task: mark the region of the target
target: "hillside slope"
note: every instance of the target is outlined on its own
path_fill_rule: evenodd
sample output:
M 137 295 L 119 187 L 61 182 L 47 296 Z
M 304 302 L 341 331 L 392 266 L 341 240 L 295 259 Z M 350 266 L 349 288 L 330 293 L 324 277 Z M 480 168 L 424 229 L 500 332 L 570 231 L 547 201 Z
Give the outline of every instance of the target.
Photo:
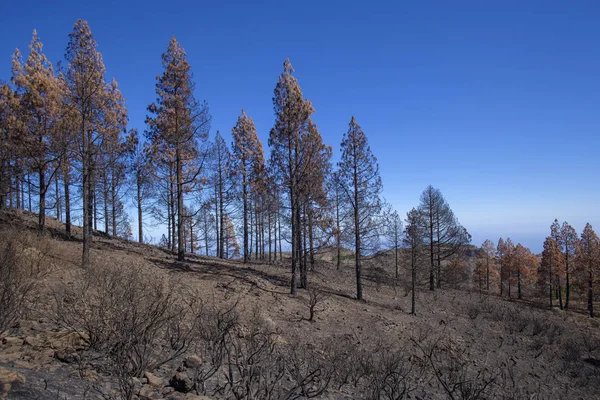
M 185 262 L 177 262 L 175 255 L 155 247 L 97 236 L 91 253 L 96 275 L 79 268 L 81 245 L 76 232 L 73 240 L 65 240 L 60 222 L 48 220 L 49 233 L 44 237 L 35 236 L 35 218 L 13 211 L 0 214 L 0 243 L 16 239 L 27 250 L 22 257 L 35 258 L 38 269 L 43 267 L 30 309 L 0 337 L 0 382 L 4 381 L 4 396 L 11 398 L 95 398 L 127 394 L 137 398 L 253 398 L 383 398 L 447 398 L 560 399 L 595 398 L 600 387 L 600 324 L 579 314 L 545 309 L 457 289 L 428 291 L 421 287 L 417 294 L 417 316 L 410 315 L 410 298 L 403 285 L 396 284 L 391 270 L 372 263 L 365 271 L 365 303 L 353 300 L 354 272 L 349 264 L 337 271 L 333 263 L 321 260 L 309 277 L 311 291 L 300 290 L 297 297 L 289 297 L 289 269 L 284 263 L 243 263 L 190 254 Z M 121 311 L 118 321 L 131 321 L 141 303 L 180 290 L 182 295 L 168 304 L 174 315 L 200 315 L 193 330 L 203 334 L 191 340 L 177 357 L 159 366 L 154 353 L 140 375 L 124 383 L 115 368 L 117 348 L 95 343 L 94 318 L 116 318 L 104 312 L 112 306 Z M 122 327 L 114 323 L 105 335 L 106 343 L 115 343 Z M 172 341 L 175 326 L 186 331 L 172 318 L 158 340 L 162 347 L 167 330 Z M 166 284 L 138 286 L 136 279 L 153 279 L 163 277 Z M 317 298 L 314 321 L 309 321 L 311 298 Z M 216 342 L 210 332 L 217 330 L 229 339 Z M 223 343 L 222 359 L 215 360 L 215 346 Z M 229 320 L 232 326 L 228 332 L 222 326 Z M 136 338 L 133 347 L 137 352 L 141 339 Z M 151 319 L 158 312 L 155 308 L 146 316 Z M 133 392 L 123 392 L 130 382 Z

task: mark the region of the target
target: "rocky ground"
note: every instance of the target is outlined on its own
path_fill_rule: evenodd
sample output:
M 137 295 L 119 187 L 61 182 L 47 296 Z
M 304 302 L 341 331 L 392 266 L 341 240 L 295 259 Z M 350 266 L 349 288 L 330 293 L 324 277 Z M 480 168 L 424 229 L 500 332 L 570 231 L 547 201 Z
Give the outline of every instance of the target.
M 308 279 L 319 295 L 313 321 L 309 321 L 311 292 L 301 289 L 296 297 L 289 296 L 288 282 L 290 273 L 284 262 L 248 264 L 193 255 L 185 262 L 177 262 L 175 256 L 161 249 L 104 237 L 100 233 L 94 240 L 93 261 L 123 268 L 136 264 L 155 274 L 165 274 L 196 289 L 196 293 L 216 307 L 236 306 L 242 327 L 251 326 L 253 315 L 258 313 L 282 343 L 309 342 L 313 345 L 335 342 L 346 344 L 346 349 L 363 349 L 374 357 L 373 365 L 383 363 L 389 354 L 398 354 L 403 364 L 392 368 L 396 375 L 410 383 L 405 393 L 380 393 L 379 398 L 428 398 L 585 399 L 596 398 L 600 385 L 600 332 L 598 322 L 580 313 L 546 309 L 524 301 L 509 301 L 462 288 L 445 288 L 431 292 L 422 287 L 417 292 L 417 315 L 410 315 L 410 297 L 403 282 L 394 279 L 392 268 L 382 260 L 370 260 L 365 270 L 365 302 L 354 301 L 354 272 L 349 262 L 339 270 L 323 256 Z M 62 224 L 49 218 L 47 238 L 33 241 L 38 255 L 49 265 L 41 286 L 37 306 L 0 336 L 0 391 L 4 398 L 26 399 L 33 398 L 119 398 L 118 383 L 107 367 L 106 355 L 92 350 L 85 330 L 76 331 L 57 323 L 52 313 L 57 288 L 75 285 L 81 273 L 79 264 L 81 244 L 77 239 L 67 240 L 62 236 Z M 218 391 L 219 376 L 228 374 L 224 366 L 203 390 L 194 390 L 194 373 L 208 361 L 205 354 L 191 348 L 177 358 L 133 379 L 134 397 L 142 399 L 177 399 L 236 398 Z M 344 385 L 331 384 L 318 398 L 374 398 L 370 387 L 381 380 L 356 378 L 356 386 L 349 377 Z M 0 215 L 0 236 L 16 228 L 26 233 L 35 227 L 35 219 L 25 214 L 5 214 Z M 336 369 L 337 378 L 346 366 L 365 362 L 349 352 Z

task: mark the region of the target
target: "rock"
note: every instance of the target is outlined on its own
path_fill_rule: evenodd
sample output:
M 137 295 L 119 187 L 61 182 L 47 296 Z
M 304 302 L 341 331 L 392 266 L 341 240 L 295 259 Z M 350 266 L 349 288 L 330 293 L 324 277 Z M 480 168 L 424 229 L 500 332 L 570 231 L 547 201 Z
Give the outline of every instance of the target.
M 76 361 L 76 357 L 73 353 L 66 349 L 60 349 L 62 350 L 58 350 L 54 351 L 53 358 L 54 358 L 62 362 L 70 364 L 70 363 L 74 363 Z
M 43 340 L 39 338 L 31 336 L 26 336 L 23 341 L 23 345 L 25 345 L 35 347 L 44 347 L 45 344 Z
M 191 393 L 187 393 L 185 396 L 185 400 L 212 400 L 211 398 L 206 396 L 193 394 Z
M 162 393 L 163 396 L 166 397 L 174 393 L 175 391 L 175 389 L 169 386 L 165 387 L 164 388 L 161 393 Z
M 185 394 L 177 392 L 175 392 L 173 393 L 166 398 L 169 400 L 186 400 L 186 398 Z
M 21 383 L 25 383 L 25 377 L 10 370 L 6 368 L 0 367 L 0 383 L 3 384 Z
M 189 377 L 185 374 L 181 373 L 176 373 L 169 381 L 169 385 L 174 388 L 177 392 L 186 393 L 190 391 L 193 387 L 193 383 Z
M 149 385 L 143 385 L 140 390 L 138 394 L 139 399 L 142 400 L 156 400 L 162 398 L 162 396 L 158 393 Z
M 147 380 L 147 383 L 151 386 L 157 388 L 161 388 L 165 385 L 163 379 L 149 372 L 145 372 L 144 376 Z
M 3 338 L 2 339 L 2 344 L 8 346 L 19 346 L 23 344 L 23 339 L 16 337 L 7 336 Z
M 7 395 L 10 391 L 12 387 L 13 386 L 9 383 L 0 383 L 0 398 L 5 398 L 4 394 L 5 395 Z
M 89 336 L 82 332 L 71 332 L 62 330 L 64 331 L 54 332 L 49 335 L 48 339 L 50 343 L 50 347 L 55 349 L 68 348 L 72 348 L 76 350 L 83 350 L 87 348 L 87 340 L 89 340 Z
M 185 361 L 184 362 L 184 366 L 187 368 L 195 369 L 200 367 L 202 363 L 202 361 L 200 357 L 196 355 L 192 355 L 188 357 L 187 357 Z

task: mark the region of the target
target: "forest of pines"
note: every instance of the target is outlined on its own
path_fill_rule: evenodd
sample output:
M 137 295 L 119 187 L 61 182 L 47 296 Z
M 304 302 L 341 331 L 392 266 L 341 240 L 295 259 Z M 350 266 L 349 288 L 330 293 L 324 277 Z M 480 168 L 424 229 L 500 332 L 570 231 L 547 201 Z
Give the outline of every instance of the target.
M 289 290 L 292 295 L 311 286 L 309 276 L 318 266 L 319 255 L 329 251 L 339 269 L 343 258 L 351 259 L 356 273 L 356 300 L 364 299 L 362 282 L 363 262 L 385 253 L 394 255 L 394 276 L 407 275 L 412 283 L 412 313 L 416 313 L 415 287 L 425 283 L 430 291 L 465 281 L 481 292 L 496 292 L 505 297 L 522 299 L 526 293 L 568 310 L 573 294 L 587 299 L 588 314 L 593 318 L 597 279 L 600 272 L 600 240 L 589 223 L 580 235 L 566 222 L 553 221 L 540 256 L 510 239 L 486 240 L 479 249 L 471 245 L 471 234 L 461 225 L 440 190 L 427 185 L 415 207 L 403 218 L 382 198 L 383 188 L 377 159 L 369 145 L 367 134 L 352 115 L 341 140 L 339 163 L 332 164 L 333 148 L 324 143 L 312 116 L 316 109 L 303 94 L 290 60 L 285 60 L 280 77 L 274 77 L 273 125 L 269 133 L 267 156 L 251 116 L 242 109 L 237 121 L 231 121 L 233 142 L 228 144 L 218 131 L 211 135 L 211 117 L 208 102 L 199 98 L 184 48 L 172 37 L 162 57 L 162 66 L 156 65 L 155 100 L 149 99 L 144 133 L 128 128 L 128 110 L 116 80 L 107 78 L 102 58 L 87 22 L 78 20 L 69 35 L 63 67 L 55 69 L 43 52 L 42 42 L 34 30 L 27 56 L 15 50 L 10 80 L 0 84 L 0 209 L 13 208 L 38 213 L 39 231 L 44 234 L 47 214 L 64 222 L 66 238 L 71 235 L 72 223 L 83 226 L 81 265 L 88 268 L 94 232 L 131 240 L 134 236 L 128 211 L 136 210 L 138 242 L 150 241 L 148 228 L 163 235 L 155 244 L 171 250 L 181 262 L 191 253 L 242 260 L 245 265 L 256 260 L 271 263 L 284 261 L 289 268 Z

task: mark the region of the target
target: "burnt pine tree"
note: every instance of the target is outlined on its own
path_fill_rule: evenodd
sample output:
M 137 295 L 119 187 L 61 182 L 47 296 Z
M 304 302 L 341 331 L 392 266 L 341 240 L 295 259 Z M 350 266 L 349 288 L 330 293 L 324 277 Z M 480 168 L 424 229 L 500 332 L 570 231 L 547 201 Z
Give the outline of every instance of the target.
M 483 243 L 481 247 L 485 260 L 486 276 L 485 283 L 486 281 L 486 289 L 489 294 L 490 286 L 490 264 L 494 261 L 495 249 L 494 243 L 490 239 L 486 239 Z
M 361 276 L 361 262 L 363 254 L 363 240 L 371 239 L 376 235 L 377 221 L 381 211 L 382 204 L 380 196 L 382 189 L 382 184 L 377 161 L 371 150 L 365 134 L 357 123 L 353 116 L 348 129 L 343 138 L 341 145 L 341 159 L 338 165 L 340 173 L 340 179 L 353 213 L 353 218 L 355 257 L 357 300 L 363 300 L 363 294 Z
M 310 179 L 309 172 L 312 155 L 309 151 L 312 147 L 305 145 L 307 135 L 316 129 L 311 119 L 314 109 L 310 101 L 304 99 L 300 86 L 292 74 L 294 70 L 289 60 L 284 61 L 284 69 L 275 88 L 273 101 L 276 120 L 269 137 L 269 145 L 271 149 L 271 164 L 274 168 L 275 178 L 286 188 L 289 205 L 291 226 L 291 275 L 290 290 L 292 295 L 296 295 L 298 283 L 298 272 L 301 260 L 302 239 L 301 202 L 301 194 Z
M 387 216 L 386 237 L 388 244 L 394 252 L 395 277 L 398 278 L 399 276 L 399 253 L 402 242 L 403 228 L 403 224 L 401 219 L 399 215 L 396 211 L 391 211 Z
M 38 175 L 39 213 L 39 220 L 38 224 L 40 232 L 44 232 L 45 227 L 46 195 L 56 173 L 60 170 L 65 148 L 57 145 L 60 141 L 58 136 L 64 132 L 60 129 L 61 115 L 63 108 L 62 93 L 59 81 L 56 77 L 51 63 L 47 59 L 42 50 L 42 44 L 34 29 L 32 40 L 29 46 L 30 53 L 25 63 L 22 62 L 18 48 L 13 57 L 13 73 L 12 82 L 15 87 L 15 93 L 19 101 L 14 103 L 17 107 L 14 111 L 18 122 L 15 127 L 20 139 L 18 143 L 22 154 L 26 160 L 30 170 Z
M 227 225 L 226 221 L 227 215 L 226 209 L 230 199 L 233 183 L 232 157 L 229 149 L 225 141 L 217 130 L 211 149 L 212 179 L 216 189 L 215 192 L 216 209 L 218 216 L 218 224 L 219 230 L 217 234 L 219 239 L 218 254 L 218 258 L 227 258 L 226 233 Z
M 163 74 L 157 77 L 156 90 L 157 100 L 147 107 L 150 114 L 146 119 L 148 127 L 148 134 L 155 149 L 170 149 L 174 157 L 173 167 L 175 203 L 173 213 L 177 217 L 173 223 L 177 237 L 177 252 L 178 260 L 182 261 L 185 257 L 185 249 L 183 225 L 184 213 L 184 193 L 186 186 L 194 183 L 202 168 L 195 163 L 199 155 L 199 142 L 206 140 L 211 120 L 206 102 L 200 104 L 194 97 L 194 84 L 192 77 L 190 65 L 187 60 L 186 52 L 173 36 L 167 50 L 162 56 Z
M 414 208 L 407 213 L 406 224 L 403 239 L 403 244 L 409 249 L 410 253 L 411 283 L 411 290 L 412 294 L 411 301 L 411 314 L 416 315 L 416 292 L 417 270 L 421 261 L 421 258 L 423 250 L 423 244 L 424 230 L 426 226 L 423 219 L 423 214 L 417 209 Z
M 259 169 L 258 164 L 265 162 L 262 145 L 257 135 L 255 126 L 253 121 L 242 108 L 242 112 L 238 119 L 236 125 L 232 130 L 233 144 L 233 156 L 234 170 L 239 176 L 241 180 L 243 217 L 243 255 L 244 263 L 247 263 L 249 258 L 249 221 L 248 221 L 250 209 L 249 202 L 249 195 L 251 183 L 255 178 L 255 172 Z
M 561 310 L 564 308 L 562 289 L 561 275 L 564 271 L 566 263 L 565 262 L 565 256 L 563 252 L 563 236 L 561 226 L 558 220 L 556 218 L 551 225 L 551 236 L 555 243 L 558 251 L 557 257 L 561 260 L 558 264 L 555 269 L 556 273 L 555 276 L 556 282 L 555 286 L 556 296 L 559 302 L 559 306 Z
M 600 240 L 589 223 L 587 223 L 583 231 L 577 249 L 577 260 L 581 270 L 585 273 L 587 280 L 587 306 L 590 318 L 594 318 L 594 309 L 593 305 L 594 293 L 594 283 L 597 278 L 600 271 Z
M 125 124 L 126 113 L 121 113 L 117 105 L 121 97 L 114 81 L 108 86 L 104 76 L 105 70 L 101 55 L 97 50 L 97 45 L 86 21 L 78 20 L 74 26 L 73 31 L 70 35 L 65 56 L 68 65 L 65 77 L 65 100 L 72 113 L 73 122 L 77 129 L 75 133 L 76 153 L 81 170 L 83 198 L 83 246 L 82 263 L 84 267 L 89 266 L 89 257 L 92 240 L 92 229 L 94 210 L 95 189 L 98 167 L 97 160 L 102 148 L 103 141 L 110 135 L 119 134 L 119 128 Z
M 571 275 L 574 264 L 576 250 L 576 246 L 578 242 L 578 235 L 574 228 L 565 221 L 562 224 L 560 230 L 560 240 L 559 244 L 563 253 L 565 266 L 565 309 L 568 309 L 569 305 L 571 284 Z
M 559 279 L 559 275 L 558 271 L 562 262 L 562 256 L 558 245 L 554 239 L 550 235 L 544 241 L 539 273 L 538 278 L 538 283 L 540 287 L 544 287 L 548 290 L 550 307 L 553 307 L 553 299 L 555 287 L 555 281 Z
M 429 278 L 430 284 L 430 290 L 434 290 L 436 280 L 437 282 L 437 287 L 440 288 L 442 279 L 441 266 L 443 261 L 450 258 L 461 250 L 464 246 L 470 242 L 471 238 L 470 234 L 458 222 L 452 211 L 443 196 L 440 190 L 430 185 L 422 192 L 420 199 L 419 210 L 423 215 L 425 227 L 425 243 L 429 248 L 430 274 Z

